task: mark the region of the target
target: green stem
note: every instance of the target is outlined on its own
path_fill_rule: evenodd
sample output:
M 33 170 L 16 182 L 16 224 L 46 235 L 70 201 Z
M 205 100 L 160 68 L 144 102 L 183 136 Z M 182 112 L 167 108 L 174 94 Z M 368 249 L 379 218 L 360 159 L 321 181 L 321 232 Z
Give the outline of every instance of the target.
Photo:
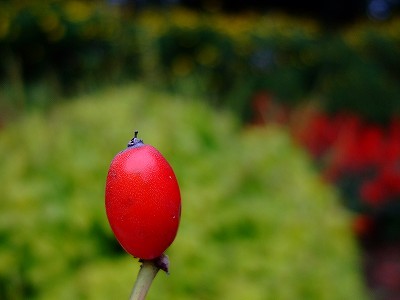
M 142 264 L 140 269 L 134 286 L 129 300 L 144 300 L 153 281 L 159 270 L 161 269 L 168 273 L 169 262 L 167 256 L 163 254 L 163 255 L 153 260 L 140 260 Z

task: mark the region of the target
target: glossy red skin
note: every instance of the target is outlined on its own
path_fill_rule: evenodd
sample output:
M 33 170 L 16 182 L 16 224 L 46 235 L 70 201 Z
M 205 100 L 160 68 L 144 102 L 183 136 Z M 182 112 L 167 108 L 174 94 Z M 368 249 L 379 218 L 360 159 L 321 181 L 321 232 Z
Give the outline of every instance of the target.
M 107 176 L 105 196 L 106 213 L 111 227 L 117 239 L 123 248 L 133 256 L 143 259 L 153 259 L 161 255 L 168 248 L 175 238 L 179 226 L 181 210 L 181 200 L 178 182 L 171 166 L 158 150 L 151 146 L 145 144 L 137 147 L 129 147 L 116 155 L 111 163 Z

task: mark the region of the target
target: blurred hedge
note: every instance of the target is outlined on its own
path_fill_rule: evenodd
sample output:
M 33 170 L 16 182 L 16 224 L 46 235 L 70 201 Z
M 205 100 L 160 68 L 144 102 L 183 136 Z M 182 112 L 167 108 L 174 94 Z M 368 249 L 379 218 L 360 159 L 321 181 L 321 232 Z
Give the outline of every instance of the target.
M 182 222 L 176 241 L 168 251 L 171 261 L 171 275 L 159 274 L 149 294 L 150 299 L 365 299 L 356 250 L 346 214 L 342 209 L 332 189 L 321 183 L 306 157 L 278 127 L 265 130 L 239 130 L 235 118 L 223 112 L 216 114 L 203 104 L 152 92 L 142 86 L 134 86 L 112 89 L 59 106 L 45 114 L 32 112 L 0 132 L 0 182 L 0 295 L 1 299 L 127 299 L 140 264 L 122 251 L 115 241 L 107 223 L 104 206 L 104 182 L 110 161 L 131 137 L 133 129 L 139 129 L 141 138 L 160 149 L 174 167 L 181 186 L 183 205 Z
M 396 18 L 385 23 L 361 22 L 346 30 L 338 32 L 326 32 L 313 20 L 291 18 L 284 15 L 259 15 L 252 13 L 237 15 L 207 14 L 180 9 L 131 11 L 127 9 L 109 6 L 103 2 L 58 1 L 0 2 L 0 77 L 3 83 L 2 107 L 45 106 L 59 96 L 95 89 L 106 82 L 120 82 L 133 79 L 145 79 L 157 87 L 166 87 L 191 95 L 203 94 L 212 104 L 233 108 L 243 119 L 249 116 L 249 100 L 254 92 L 260 89 L 268 90 L 285 103 L 292 103 L 313 95 L 323 99 L 323 104 L 329 111 L 348 110 L 358 113 L 373 121 L 384 121 L 391 115 L 399 112 L 400 103 L 399 99 L 400 89 L 398 85 L 400 65 L 398 50 L 400 43 L 400 21 Z

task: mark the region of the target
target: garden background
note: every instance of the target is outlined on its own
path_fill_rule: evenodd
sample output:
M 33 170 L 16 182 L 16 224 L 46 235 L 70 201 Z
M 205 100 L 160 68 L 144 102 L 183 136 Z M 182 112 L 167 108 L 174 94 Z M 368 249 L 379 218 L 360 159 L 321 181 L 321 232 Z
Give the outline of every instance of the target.
M 343 24 L 303 14 L 291 14 L 273 9 L 227 11 L 218 0 L 194 9 L 175 4 L 150 6 L 142 4 L 94 1 L 2 1 L 0 5 L 0 176 L 0 299 L 90 299 L 127 298 L 139 265 L 121 250 L 109 229 L 104 210 L 104 185 L 107 169 L 112 158 L 130 139 L 135 129 L 140 130 L 141 138 L 160 149 L 174 167 L 182 189 L 183 217 L 177 240 L 168 251 L 171 261 L 171 276 L 159 275 L 149 294 L 149 299 L 368 299 L 396 299 L 400 294 L 400 106 L 400 20 L 386 1 L 387 9 L 376 9 L 369 0 L 369 12 Z

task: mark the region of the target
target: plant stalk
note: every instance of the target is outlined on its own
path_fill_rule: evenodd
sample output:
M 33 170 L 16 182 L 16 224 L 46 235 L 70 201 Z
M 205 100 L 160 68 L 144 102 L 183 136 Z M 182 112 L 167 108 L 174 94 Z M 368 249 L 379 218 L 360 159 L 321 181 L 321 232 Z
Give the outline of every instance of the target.
M 155 259 L 151 260 L 140 260 L 142 264 L 140 269 L 135 283 L 129 300 L 144 300 L 155 277 L 160 269 L 161 269 L 168 273 L 169 263 L 168 257 L 164 254 L 159 257 Z

